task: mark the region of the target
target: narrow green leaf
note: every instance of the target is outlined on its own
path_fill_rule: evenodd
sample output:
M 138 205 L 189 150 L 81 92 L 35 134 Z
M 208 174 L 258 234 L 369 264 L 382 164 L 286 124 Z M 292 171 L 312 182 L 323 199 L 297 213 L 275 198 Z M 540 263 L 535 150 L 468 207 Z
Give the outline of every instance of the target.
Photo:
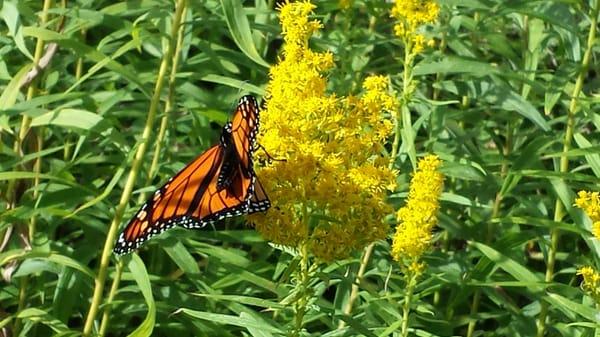
M 119 181 L 122 175 L 125 171 L 125 167 L 120 167 L 114 174 L 111 179 L 111 180 L 107 186 L 101 194 L 89 201 L 80 206 L 66 217 L 67 218 L 71 217 L 75 215 L 81 211 L 94 205 L 98 203 L 107 197 L 114 188 Z
M 174 241 L 173 245 L 164 246 L 164 249 L 171 258 L 177 265 L 181 269 L 187 274 L 191 277 L 196 277 L 200 274 L 200 270 L 196 261 L 194 258 L 180 241 Z
M 251 59 L 258 64 L 267 68 L 270 66 L 260 55 L 257 50 L 252 37 L 252 32 L 247 17 L 244 12 L 244 9 L 242 5 L 242 1 L 236 0 L 221 0 L 225 18 L 230 32 L 235 42 L 242 51 Z
M 600 155 L 598 151 L 590 151 L 585 154 L 585 158 L 595 175 L 600 178 Z M 584 150 L 592 147 L 592 143 L 587 140 L 584 135 L 580 133 L 574 134 L 574 139 L 579 147 Z
M 540 112 L 528 101 L 507 87 L 495 87 L 485 93 L 484 98 L 489 102 L 497 105 L 504 110 L 517 112 L 534 123 L 544 131 L 549 131 L 550 127 Z
M 248 296 L 232 295 L 204 294 L 200 293 L 195 293 L 191 295 L 202 297 L 205 297 L 217 300 L 234 301 L 232 302 L 243 304 L 272 309 L 283 309 L 286 307 L 279 303 L 259 298 L 251 297 Z
M 256 320 L 251 317 L 247 315 L 243 317 L 206 312 L 183 308 L 176 311 L 177 314 L 181 312 L 185 314 L 195 318 L 209 321 L 213 323 L 227 325 L 231 325 L 246 328 L 251 328 L 262 329 L 269 332 L 276 333 L 283 333 L 282 331 L 272 326 Z
M 51 252 L 40 252 L 32 250 L 14 249 L 0 254 L 0 267 L 11 261 L 17 261 L 29 259 L 36 259 L 36 258 L 50 261 L 57 264 L 75 269 L 80 271 L 91 278 L 95 278 L 95 274 L 88 267 L 69 257 Z
M 128 335 L 132 337 L 147 337 L 152 335 L 153 329 L 155 324 L 156 310 L 156 305 L 152 293 L 151 286 L 148 274 L 144 264 L 140 257 L 136 253 L 132 253 L 127 265 L 133 276 L 139 288 L 143 295 L 148 307 L 148 312 L 144 320 L 137 329 Z
M 33 60 L 33 57 L 27 48 L 23 35 L 22 31 L 22 27 L 20 19 L 20 15 L 19 11 L 17 7 L 13 2 L 9 1 L 5 1 L 2 3 L 0 3 L 0 15 L 5 22 L 8 28 L 10 36 L 13 38 L 18 49 L 27 57 L 31 60 Z
M 109 57 L 97 50 L 87 45 L 56 32 L 38 27 L 24 27 L 23 32 L 26 36 L 30 36 L 47 41 L 56 41 L 61 47 L 72 50 L 90 60 L 100 64 L 122 76 L 134 84 L 148 97 L 150 97 L 150 92 L 140 80 L 138 76 L 113 59 Z M 96 70 L 101 67 L 95 65 L 92 67 Z M 68 91 L 73 90 L 75 87 L 71 87 Z
M 21 68 L 5 88 L 0 97 L 0 111 L 9 109 L 9 108 L 13 107 L 15 103 L 20 92 L 20 85 L 24 77 L 31 68 L 33 66 L 30 64 Z
M 416 65 L 413 72 L 413 75 L 417 76 L 433 74 L 469 73 L 480 76 L 500 73 L 502 70 L 497 67 L 493 66 L 488 63 L 475 60 L 456 57 L 446 57 L 439 61 L 426 60 Z
M 259 87 L 244 81 L 229 77 L 212 74 L 204 76 L 201 80 L 214 83 L 226 85 L 244 91 L 257 94 L 257 95 L 264 96 L 265 92 L 265 89 Z
M 552 306 L 552 307 L 560 310 L 567 315 L 571 315 L 575 313 L 583 317 L 588 320 L 593 321 L 597 321 L 598 317 L 600 317 L 600 311 L 596 310 L 592 307 L 578 303 L 556 293 L 550 293 L 544 297 Z
M 542 283 L 542 279 L 522 265 L 505 255 L 504 255 L 491 247 L 478 242 L 472 242 L 470 243 L 484 254 L 484 255 L 517 280 L 524 282 L 525 285 L 533 291 L 539 291 L 543 289 Z
M 32 119 L 31 126 L 41 126 L 52 125 L 77 128 L 85 130 L 90 130 L 103 120 L 102 116 L 85 110 L 79 109 L 66 108 L 64 109 L 54 110 Z
M 38 322 L 43 324 L 47 326 L 52 329 L 56 333 L 65 333 L 69 332 L 69 328 L 65 324 L 59 320 L 55 318 L 47 312 L 43 310 L 36 308 L 27 308 L 17 314 L 17 317 L 34 322 Z

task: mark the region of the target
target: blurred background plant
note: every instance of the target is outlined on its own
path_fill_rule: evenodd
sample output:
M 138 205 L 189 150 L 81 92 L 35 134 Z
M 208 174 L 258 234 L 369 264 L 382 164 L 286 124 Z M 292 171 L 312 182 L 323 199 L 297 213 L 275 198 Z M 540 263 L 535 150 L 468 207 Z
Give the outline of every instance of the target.
M 320 90 L 308 85 L 285 95 L 299 108 L 286 118 L 307 128 L 305 136 L 328 146 L 313 164 L 328 168 L 336 150 L 345 169 L 330 191 L 360 182 L 375 189 L 364 195 L 347 195 L 327 201 L 334 203 L 359 197 L 377 204 L 388 186 L 397 186 L 388 198 L 389 212 L 380 204 L 376 214 L 343 215 L 344 208 L 312 202 L 309 209 L 315 223 L 295 221 L 313 231 L 295 237 L 306 238 L 324 224 L 338 226 L 369 216 L 365 234 L 350 250 L 316 243 L 304 244 L 310 264 L 321 265 L 310 276 L 310 295 L 298 334 L 332 336 L 397 336 L 405 323 L 408 335 L 529 336 L 589 336 L 597 329 L 598 310 L 592 297 L 600 248 L 585 213 L 573 206 L 578 190 L 597 190 L 600 175 L 597 58 L 598 0 L 575 2 L 438 1 L 438 16 L 406 16 L 417 8 L 431 14 L 434 2 L 336 1 L 318 1 L 306 22 L 319 22 L 320 30 L 311 29 L 299 49 L 322 60 L 307 66 Z M 242 218 L 218 224 L 219 231 L 172 230 L 148 242 L 137 254 L 118 262 L 102 252 L 111 245 L 109 231 L 134 214 L 138 200 L 219 139 L 219 131 L 241 94 L 272 95 L 263 114 L 264 146 L 288 160 L 264 167 L 260 177 L 270 190 L 272 200 L 289 206 L 292 194 L 304 187 L 278 185 L 307 167 L 298 155 L 320 150 L 306 147 L 311 142 L 269 143 L 268 131 L 290 127 L 273 112 L 288 105 L 271 90 L 277 67 L 286 62 L 310 60 L 288 58 L 288 38 L 279 26 L 279 3 L 272 1 L 150 1 L 4 1 L 0 3 L 0 216 L 0 333 L 16 336 L 79 335 L 87 324 L 87 333 L 111 336 L 125 335 L 234 336 L 277 336 L 287 334 L 298 313 L 291 306 L 290 287 L 304 265 L 296 250 L 267 242 L 266 221 L 255 219 L 261 232 L 243 226 Z M 390 254 L 393 228 L 378 225 L 381 219 L 406 205 L 410 180 L 418 159 L 434 153 L 444 163 L 439 170 L 445 176 L 437 229 L 432 230 L 431 247 L 419 259 L 427 265 L 412 288 L 410 316 L 402 320 L 409 287 Z M 394 171 L 394 179 L 364 179 L 362 158 L 372 165 L 366 173 Z M 363 109 L 372 95 L 397 99 L 397 109 L 380 99 L 373 110 Z M 389 239 L 372 244 L 368 259 L 355 250 L 387 234 Z M 342 117 L 354 115 L 357 125 L 348 125 Z M 375 159 L 375 155 L 393 159 L 393 166 Z

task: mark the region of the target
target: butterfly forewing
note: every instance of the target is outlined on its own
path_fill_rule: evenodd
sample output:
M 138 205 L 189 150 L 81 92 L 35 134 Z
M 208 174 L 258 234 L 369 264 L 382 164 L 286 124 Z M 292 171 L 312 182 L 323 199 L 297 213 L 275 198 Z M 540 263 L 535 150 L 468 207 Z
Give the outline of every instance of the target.
M 114 249 L 115 253 L 122 254 L 127 253 L 135 249 L 151 237 L 177 225 L 184 225 L 195 222 L 197 228 L 203 226 L 202 219 L 194 219 L 189 216 L 193 205 L 194 199 L 197 195 L 201 197 L 220 167 L 223 159 L 223 153 L 220 145 L 216 145 L 199 156 L 154 193 L 134 216 L 121 234 Z
M 210 223 L 227 217 L 267 210 L 271 205 L 261 184 L 257 182 L 253 167 L 252 157 L 259 123 L 259 113 L 257 101 L 251 96 L 245 96 L 240 99 L 231 123 L 224 125 L 219 144 L 212 147 L 198 157 L 178 173 L 156 192 L 140 209 L 128 224 L 115 245 L 114 252 L 118 254 L 126 254 L 136 249 L 151 237 L 177 225 L 187 228 L 201 228 Z

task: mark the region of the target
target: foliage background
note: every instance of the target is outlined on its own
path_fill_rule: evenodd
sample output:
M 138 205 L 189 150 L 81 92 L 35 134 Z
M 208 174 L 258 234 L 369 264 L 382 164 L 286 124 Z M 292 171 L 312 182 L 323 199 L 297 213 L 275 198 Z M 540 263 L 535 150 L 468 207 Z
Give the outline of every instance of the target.
M 599 309 L 580 289 L 575 270 L 583 265 L 599 266 L 599 245 L 590 233 L 590 221 L 573 204 L 575 191 L 600 189 L 598 42 L 592 51 L 575 114 L 573 146 L 563 153 L 567 114 L 585 52 L 594 1 L 442 1 L 438 22 L 426 32 L 436 39 L 436 46 L 421 53 L 413 73 L 418 82 L 410 110 L 414 142 L 404 140 L 397 161 L 397 192 L 389 197 L 396 210 L 404 201 L 412 168 L 408 153 L 436 153 L 444 162 L 445 185 L 434 249 L 425 258 L 428 268 L 417 284 L 410 322 L 413 334 L 421 336 L 535 336 L 537 318 L 548 309 L 547 336 L 594 336 Z M 40 19 L 41 1 L 5 1 L 1 3 L 0 68 L 0 266 L 4 280 L 0 281 L 0 335 L 80 335 L 88 312 L 104 242 L 144 128 L 163 54 L 166 50 L 175 6 L 171 1 L 70 1 L 50 5 L 46 22 Z M 113 309 L 105 335 L 149 334 L 188 336 L 278 336 L 288 331 L 290 279 L 295 263 L 288 250 L 270 245 L 238 220 L 220 224 L 218 232 L 173 230 L 148 242 L 135 258 L 127 260 L 113 301 L 100 307 Z M 174 90 L 161 90 L 157 118 L 124 220 L 133 215 L 139 200 L 216 140 L 238 97 L 247 92 L 262 96 L 268 77 L 268 65 L 276 62 L 281 40 L 274 1 L 190 1 L 183 20 L 184 34 Z M 316 298 L 306 319 L 307 334 L 327 336 L 395 336 L 401 324 L 404 280 L 389 254 L 389 242 L 378 242 L 360 286 L 359 298 L 351 315 L 342 314 L 360 263 L 360 253 L 323 268 L 312 285 Z M 315 15 L 324 25 L 321 35 L 311 40 L 313 49 L 333 51 L 337 68 L 328 74 L 331 93 L 358 93 L 363 79 L 370 74 L 389 74 L 394 88 L 402 88 L 402 46 L 392 33 L 391 4 L 383 1 L 318 1 Z M 37 41 L 57 42 L 58 51 L 28 94 L 17 85 L 33 62 Z M 149 170 L 160 118 L 165 116 L 165 102 L 171 99 L 175 104 L 169 114 L 156 173 Z M 556 255 L 553 280 L 545 282 L 549 255 Z M 113 257 L 109 270 L 106 295 L 116 271 Z M 32 128 L 21 143 L 19 134 L 26 120 Z M 569 158 L 569 171 L 560 172 L 560 156 Z M 555 217 L 557 201 L 566 208 L 565 216 Z M 93 332 L 101 327 L 100 313 Z

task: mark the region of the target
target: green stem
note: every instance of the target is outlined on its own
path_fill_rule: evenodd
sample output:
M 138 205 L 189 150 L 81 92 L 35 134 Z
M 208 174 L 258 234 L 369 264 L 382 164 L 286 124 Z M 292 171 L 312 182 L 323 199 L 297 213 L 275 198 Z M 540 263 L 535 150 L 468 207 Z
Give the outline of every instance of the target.
M 31 122 L 31 118 L 25 114 L 22 117 L 20 130 L 14 145 L 14 150 L 17 156 L 23 157 L 23 144 L 30 128 Z M 27 290 L 29 283 L 29 276 L 25 276 L 20 284 L 18 308 L 19 313 L 26 307 L 27 294 Z M 18 181 L 14 180 L 9 183 L 7 190 L 9 199 L 9 208 L 14 208 L 18 200 L 16 188 Z M 43 27 L 48 21 L 49 15 L 49 11 L 52 5 L 52 0 L 44 0 L 42 11 L 40 18 L 40 26 Z M 33 64 L 37 65 L 42 57 L 44 50 L 44 40 L 37 38 L 34 54 Z M 28 87 L 26 99 L 31 100 L 37 93 L 36 79 Z M 35 221 L 33 217 L 29 224 L 29 236 L 30 242 L 33 237 L 35 229 Z M 14 334 L 18 335 L 21 329 L 21 319 L 15 319 L 13 330 Z M 39 174 L 41 166 L 40 158 L 35 162 L 33 170 Z M 38 192 L 37 187 L 39 183 L 39 179 L 36 175 L 34 182 L 35 186 L 34 191 L 34 200 L 37 196 Z M 38 136 L 38 145 L 41 142 Z
M 407 276 L 407 286 L 406 293 L 403 305 L 403 314 L 401 330 L 401 337 L 408 337 L 409 324 L 409 320 L 410 308 L 414 291 L 416 285 L 416 281 L 419 276 L 413 272 L 410 272 L 409 276 Z
M 565 135 L 563 141 L 563 151 L 560 160 L 559 173 L 567 173 L 569 168 L 569 161 L 567 153 L 571 148 L 571 144 L 573 136 L 578 99 L 583 87 L 583 83 L 590 65 L 591 55 L 595 39 L 599 9 L 599 0 L 596 0 L 590 13 L 591 21 L 586 48 L 578 76 L 572 93 L 568 111 Z M 552 282 L 555 268 L 556 256 L 560 233 L 556 228 L 551 230 L 550 239 L 550 246 L 548 252 L 548 257 L 545 278 L 546 283 Z M 549 310 L 548 302 L 542 302 L 540 312 L 537 323 L 537 337 L 543 337 L 546 329 L 546 321 Z M 561 221 L 566 214 L 564 205 L 557 196 L 553 221 Z
M 344 315 L 349 316 L 352 312 L 353 306 L 358 297 L 358 293 L 360 289 L 360 285 L 364 276 L 366 269 L 374 248 L 375 243 L 370 243 L 365 249 L 362 256 L 361 261 L 358 272 L 356 276 L 355 282 L 353 283 L 350 296 L 343 310 Z M 345 327 L 345 321 L 340 320 L 338 324 L 338 329 L 341 329 Z
M 152 162 L 148 174 L 147 186 L 152 181 L 158 169 L 158 163 L 160 159 L 160 154 L 163 142 L 165 137 L 170 115 L 175 105 L 175 96 L 178 65 L 179 64 L 180 56 L 183 45 L 184 29 L 184 24 L 179 27 L 175 51 L 173 55 L 171 71 L 168 82 L 168 94 L 165 106 L 165 112 L 161 120 L 160 128 L 156 139 Z M 145 199 L 145 195 L 140 193 L 140 204 Z M 186 8 L 183 9 L 182 17 L 185 17 L 186 12 Z
M 176 77 L 179 60 L 179 56 L 181 52 L 183 41 L 184 26 L 181 24 L 178 33 L 177 43 L 173 57 L 170 75 L 168 85 L 168 97 L 165 106 L 165 113 L 161 120 L 161 124 L 158 136 L 155 142 L 155 149 L 151 167 L 148 173 L 146 185 L 149 185 L 157 170 L 158 162 L 160 155 L 160 148 L 165 136 L 168 122 L 168 117 L 174 105 L 175 87 Z M 99 333 L 100 336 L 104 336 L 110 320 L 110 314 L 112 307 L 112 303 L 116 295 L 122 274 L 123 268 L 123 264 L 120 259 L 116 265 L 115 273 L 107 301 L 108 304 L 103 313 Z M 146 193 L 140 193 L 138 200 L 138 204 L 143 202 L 146 197 Z M 185 18 L 186 8 L 183 8 L 183 12 L 181 16 Z
M 122 217 L 131 196 L 144 155 L 145 154 L 159 104 L 166 74 L 173 56 L 176 41 L 186 0 L 178 0 L 177 2 L 167 51 L 162 58 L 159 71 L 150 105 L 146 122 L 139 145 L 135 154 L 127 180 L 108 232 L 105 242 L 101 258 L 98 274 L 95 280 L 95 288 L 83 331 L 83 336 L 89 336 L 92 330 L 93 324 L 102 300 L 107 273 L 114 243 Z
M 120 283 L 120 279 L 122 274 L 123 268 L 123 260 L 119 260 L 116 264 L 115 272 L 115 276 L 112 283 L 107 300 L 107 306 L 104 310 L 98 335 L 101 337 L 105 336 L 109 321 L 110 321 L 110 315 L 113 301 L 115 297 Z
M 308 247 L 307 243 L 303 243 L 300 248 L 299 252 L 301 257 L 296 283 L 297 298 L 294 304 L 294 328 L 291 334 L 292 337 L 296 337 L 300 336 L 304 326 L 303 324 L 305 315 L 307 311 L 307 307 L 311 294 L 309 294 L 308 289 L 310 280 L 309 259 Z

